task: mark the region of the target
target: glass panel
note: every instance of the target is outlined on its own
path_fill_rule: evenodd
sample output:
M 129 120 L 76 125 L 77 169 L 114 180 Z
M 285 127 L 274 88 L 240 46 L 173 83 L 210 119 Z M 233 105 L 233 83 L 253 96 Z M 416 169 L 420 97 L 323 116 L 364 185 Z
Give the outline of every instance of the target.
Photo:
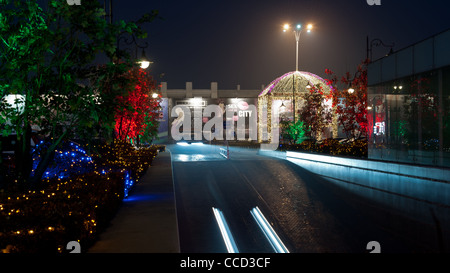
M 450 166 L 450 67 L 440 71 L 434 71 L 373 86 L 368 89 L 368 114 L 369 136 L 369 158 L 431 165 Z M 439 75 L 442 71 L 442 81 Z

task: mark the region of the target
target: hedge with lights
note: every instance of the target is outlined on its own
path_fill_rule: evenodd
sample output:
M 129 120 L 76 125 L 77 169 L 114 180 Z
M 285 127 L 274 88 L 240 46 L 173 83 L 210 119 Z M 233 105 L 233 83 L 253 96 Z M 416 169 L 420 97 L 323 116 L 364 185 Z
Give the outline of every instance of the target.
M 339 142 L 339 140 L 333 139 L 325 139 L 324 141 L 318 142 L 306 140 L 299 144 L 280 144 L 279 150 L 287 151 L 310 152 L 332 155 L 347 156 L 362 158 L 367 158 L 368 152 L 368 144 L 366 139 L 360 139 L 350 142 Z
M 98 230 L 108 222 L 119 206 L 124 194 L 124 176 L 119 173 L 109 173 L 105 175 L 95 172 L 77 176 L 70 179 L 50 179 L 48 185 L 44 190 L 34 191 L 18 194 L 1 194 L 0 215 L 0 248 L 5 252 L 36 253 L 52 253 L 63 252 L 67 243 L 71 241 L 78 241 L 83 245 L 89 245 L 94 241 Z
M 83 148 L 75 143 L 71 142 L 65 146 L 65 150 L 57 151 L 55 159 L 56 163 L 63 161 L 67 164 L 55 164 L 46 172 L 46 176 L 43 180 L 44 185 L 38 190 L 21 191 L 13 187 L 9 190 L 0 192 L 0 250 L 4 252 L 37 253 L 60 253 L 66 251 L 66 244 L 71 241 L 79 241 L 85 251 L 96 239 L 98 235 L 117 211 L 123 199 L 127 196 L 130 189 L 151 164 L 161 147 L 155 145 L 148 148 L 135 149 L 127 142 L 115 141 L 114 145 L 100 145 L 95 148 L 97 154 L 88 156 Z

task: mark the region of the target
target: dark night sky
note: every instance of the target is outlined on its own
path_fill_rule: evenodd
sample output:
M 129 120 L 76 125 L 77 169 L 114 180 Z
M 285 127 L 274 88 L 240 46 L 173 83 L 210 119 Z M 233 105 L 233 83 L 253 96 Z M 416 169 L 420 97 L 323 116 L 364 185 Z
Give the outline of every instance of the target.
M 347 71 L 354 72 L 356 67 L 366 57 L 366 35 L 371 39 L 380 38 L 386 43 L 395 43 L 394 50 L 398 50 L 450 28 L 450 2 L 440 0 L 381 0 L 381 6 L 369 6 L 365 0 L 229 0 L 225 1 L 209 0 L 138 0 L 116 1 L 114 5 L 114 19 L 136 20 L 144 13 L 154 9 L 159 10 L 162 19 L 145 25 L 149 33 L 147 55 L 154 61 L 150 72 L 155 76 L 165 73 L 163 77 L 157 81 L 168 81 L 168 88 L 183 88 L 188 80 L 193 82 L 193 88 L 209 88 L 212 81 L 218 82 L 220 89 L 235 89 L 239 83 L 242 89 L 258 89 L 287 72 L 295 70 L 295 38 L 292 32 L 282 33 L 282 25 L 287 22 L 294 23 L 314 23 L 314 32 L 304 33 L 300 40 L 299 55 L 299 70 L 312 72 L 325 78 L 324 69 L 329 68 L 341 76 Z M 389 49 L 376 46 L 373 52 L 374 59 L 382 57 Z

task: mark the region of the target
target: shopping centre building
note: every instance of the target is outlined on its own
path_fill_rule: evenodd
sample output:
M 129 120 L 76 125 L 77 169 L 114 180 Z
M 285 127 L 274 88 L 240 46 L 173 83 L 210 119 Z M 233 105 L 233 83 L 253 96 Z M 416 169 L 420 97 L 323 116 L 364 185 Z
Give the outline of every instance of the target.
M 369 158 L 374 159 L 439 166 L 450 166 L 450 30 L 448 30 L 414 44 L 373 62 L 368 65 L 368 104 L 369 140 Z

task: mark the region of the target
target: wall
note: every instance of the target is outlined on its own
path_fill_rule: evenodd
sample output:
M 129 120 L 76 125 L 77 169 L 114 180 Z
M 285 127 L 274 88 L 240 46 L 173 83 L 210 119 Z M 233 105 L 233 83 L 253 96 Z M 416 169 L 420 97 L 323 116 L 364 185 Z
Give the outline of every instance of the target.
M 244 98 L 257 98 L 259 94 L 264 87 L 264 86 L 261 87 L 262 89 L 241 89 L 239 84 L 236 89 L 224 90 L 220 90 L 217 82 L 211 82 L 211 86 L 210 89 L 193 89 L 193 82 L 186 82 L 186 86 L 185 89 L 168 89 L 168 85 L 167 82 L 161 82 L 161 93 L 164 98 L 192 98 L 197 97 L 217 99 L 218 98 L 233 98 L 237 97 Z
M 261 154 L 285 159 L 311 172 L 322 176 L 328 181 L 346 189 L 356 194 L 401 211 L 405 215 L 429 223 L 435 223 L 431 210 L 440 222 L 441 228 L 450 230 L 450 169 L 428 167 L 371 160 L 356 159 L 296 152 L 260 151 Z

